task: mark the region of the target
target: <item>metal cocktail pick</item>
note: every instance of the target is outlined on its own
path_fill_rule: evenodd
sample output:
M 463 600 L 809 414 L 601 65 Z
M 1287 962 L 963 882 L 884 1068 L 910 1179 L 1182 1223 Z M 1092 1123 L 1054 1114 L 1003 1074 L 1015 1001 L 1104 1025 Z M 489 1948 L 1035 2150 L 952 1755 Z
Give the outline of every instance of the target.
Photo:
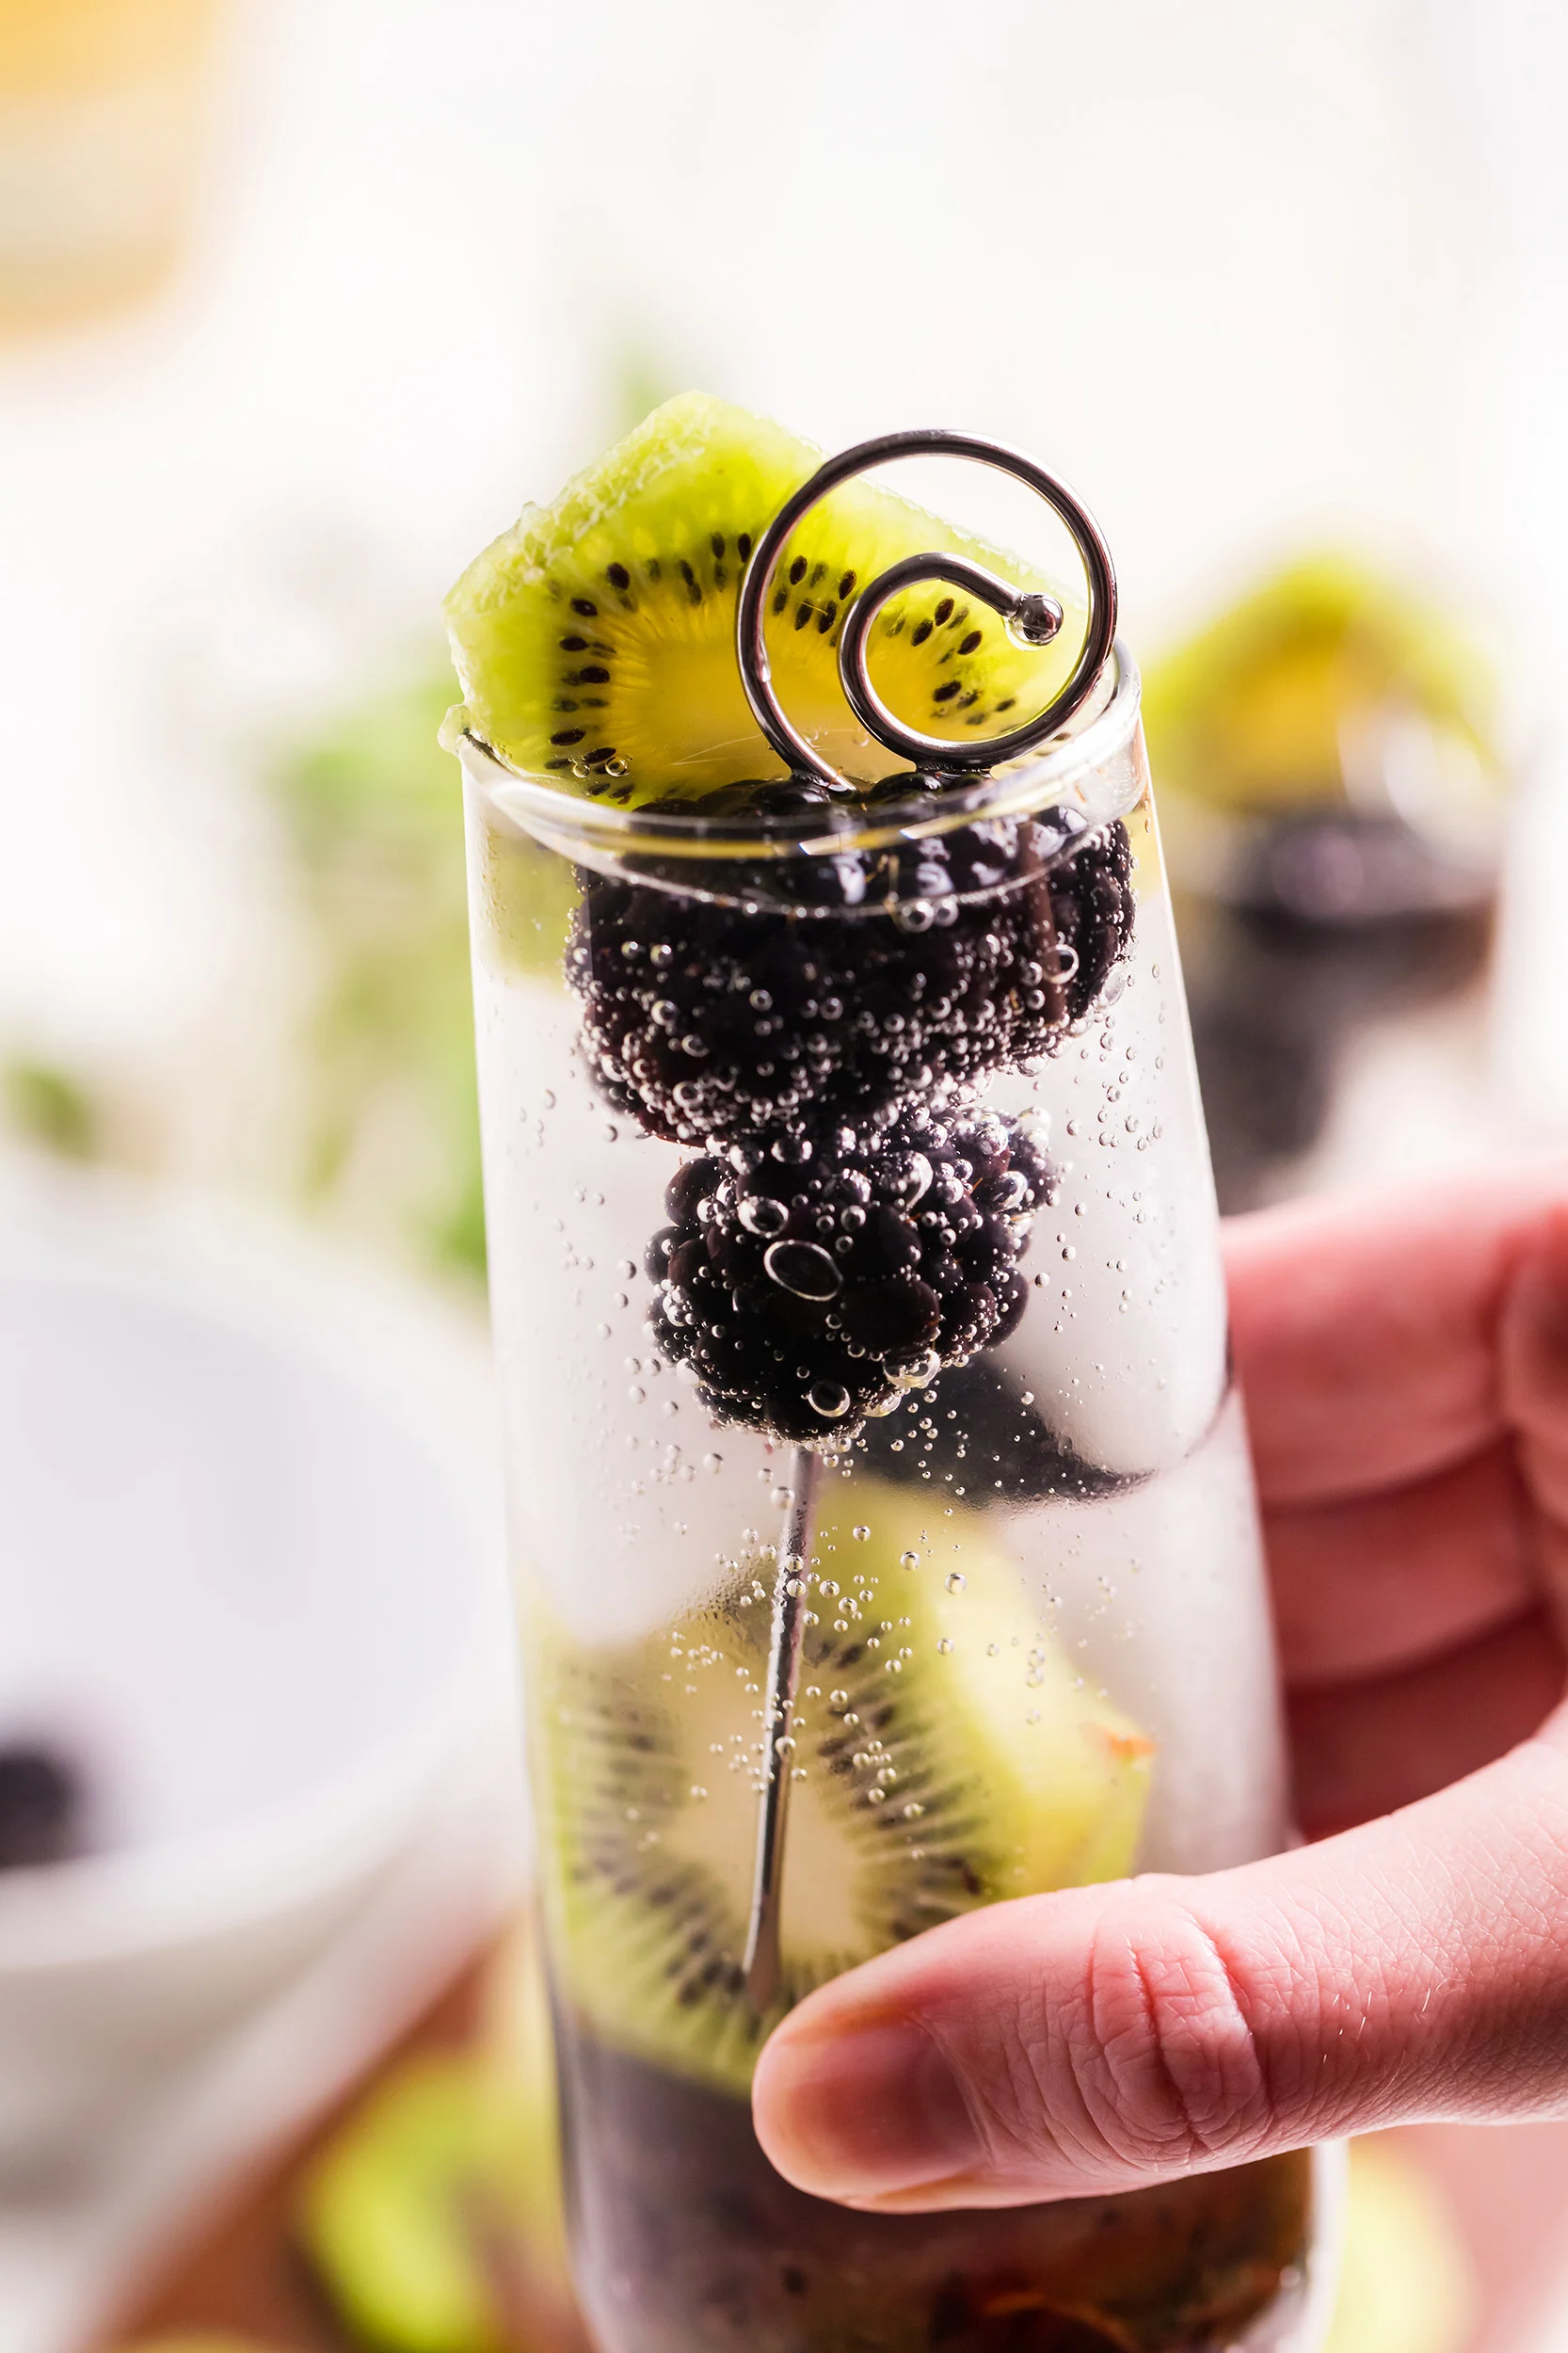
M 766 2013 L 776 1996 L 780 1969 L 780 1912 L 786 1828 L 791 1780 L 792 1731 L 809 1582 L 809 1555 L 822 1463 L 813 1448 L 795 1449 L 775 1585 L 763 1742 L 765 1785 L 760 1806 L 752 1903 L 744 1964 L 748 1991 L 758 2013 Z
M 974 436 L 935 429 L 892 433 L 857 444 L 826 462 L 783 505 L 757 545 L 745 575 L 737 614 L 737 653 L 742 680 L 753 713 L 772 747 L 792 770 L 803 770 L 855 792 L 854 782 L 832 770 L 788 719 L 774 691 L 764 629 L 767 595 L 787 543 L 806 513 L 837 486 L 858 472 L 898 458 L 948 455 L 976 460 L 1022 481 L 1050 504 L 1072 535 L 1084 568 L 1089 597 L 1085 638 L 1070 676 L 1057 696 L 1034 719 L 1000 737 L 957 744 L 904 726 L 880 698 L 869 676 L 866 647 L 871 626 L 890 598 L 916 582 L 941 579 L 987 604 L 1026 645 L 1045 647 L 1058 635 L 1064 616 L 1054 598 L 1019 589 L 957 553 L 916 553 L 888 567 L 857 594 L 843 619 L 838 659 L 843 693 L 863 728 L 896 756 L 942 771 L 984 770 L 1020 756 L 1066 727 L 1094 691 L 1113 650 L 1117 604 L 1115 577 L 1108 549 L 1089 512 L 1055 477 L 1023 455 Z M 794 1454 L 776 1574 L 753 1893 L 744 1961 L 746 1987 L 759 2015 L 773 2008 L 780 1983 L 781 1901 L 794 1715 L 810 1578 L 810 1556 L 823 1462 L 816 1449 L 804 1445 Z

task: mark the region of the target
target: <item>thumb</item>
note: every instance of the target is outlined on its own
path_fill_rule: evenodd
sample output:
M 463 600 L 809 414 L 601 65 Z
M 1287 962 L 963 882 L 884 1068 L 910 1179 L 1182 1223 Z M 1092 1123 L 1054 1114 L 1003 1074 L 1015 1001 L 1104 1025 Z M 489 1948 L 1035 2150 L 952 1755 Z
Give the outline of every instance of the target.
M 946 1924 L 822 1988 L 786 2019 L 760 2055 L 753 2095 L 758 2133 L 774 2166 L 803 2190 L 880 2212 L 1017 2204 L 1062 2196 L 1125 2191 L 1161 2177 L 1264 2156 L 1324 2137 L 1419 2118 L 1496 2119 L 1568 2109 L 1568 1726 L 1560 1710 L 1540 1736 L 1440 1795 L 1329 1841 L 1226 1872 L 1192 1879 L 1155 1877 L 1007 1902 Z

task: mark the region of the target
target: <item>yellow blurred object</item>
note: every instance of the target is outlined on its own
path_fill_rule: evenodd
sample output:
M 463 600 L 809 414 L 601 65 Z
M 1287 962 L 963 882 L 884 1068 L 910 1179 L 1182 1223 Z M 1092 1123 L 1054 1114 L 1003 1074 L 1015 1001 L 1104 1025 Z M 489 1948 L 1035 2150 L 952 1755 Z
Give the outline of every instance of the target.
M 135 300 L 158 286 L 177 259 L 189 223 L 203 145 L 217 0 L 0 0 L 0 332 L 31 330 L 70 322 Z
M 1490 666 L 1472 644 L 1441 613 L 1345 556 L 1322 555 L 1295 564 L 1272 578 L 1148 672 L 1143 708 L 1153 767 L 1160 788 L 1229 811 L 1272 810 L 1353 795 L 1357 741 L 1395 721 L 1415 719 L 1458 756 L 1471 790 L 1488 793 L 1497 788 L 1500 764 L 1494 738 L 1496 692 Z
M 1358 2139 L 1351 2148 L 1344 2244 L 1337 2297 L 1324 2353 L 1458 2353 L 1470 2335 L 1479 2311 L 1479 2289 L 1458 2223 L 1439 2187 L 1419 2162 L 1387 2138 Z

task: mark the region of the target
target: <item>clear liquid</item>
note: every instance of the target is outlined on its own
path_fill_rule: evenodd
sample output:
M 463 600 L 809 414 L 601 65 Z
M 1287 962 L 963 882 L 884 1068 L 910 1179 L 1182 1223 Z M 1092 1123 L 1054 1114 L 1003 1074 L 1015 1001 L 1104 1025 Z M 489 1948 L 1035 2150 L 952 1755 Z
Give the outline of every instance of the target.
M 780 2000 L 759 2019 L 741 1977 L 766 1746 L 766 1642 L 793 1454 L 745 1429 L 716 1426 L 645 1328 L 653 1292 L 643 1262 L 668 1180 L 693 1156 L 605 1107 L 584 1075 L 578 1007 L 559 978 L 569 868 L 493 821 L 475 798 L 476 975 L 492 1290 L 506 1410 L 543 1886 L 558 1995 L 580 2284 L 611 2353 L 700 2347 L 1054 2346 L 1084 2329 L 1133 2352 L 1300 2333 L 1313 2205 L 1306 2160 L 1282 2160 L 1128 2200 L 904 2221 L 853 2217 L 786 2189 L 755 2147 L 745 2094 L 757 2048 L 781 2008 L 871 1953 L 977 1904 L 1143 1869 L 1218 1868 L 1276 1849 L 1284 1829 L 1274 1674 L 1241 1409 L 1228 1389 L 1215 1216 L 1174 946 L 1146 806 L 1129 821 L 1142 884 L 1133 945 L 1100 1010 L 1035 1073 L 994 1079 L 983 1098 L 1003 1113 L 1043 1112 L 1062 1182 L 1021 1257 L 1029 1304 L 1012 1337 L 918 1390 L 824 1468 L 807 1581 L 805 1651 L 791 1747 Z

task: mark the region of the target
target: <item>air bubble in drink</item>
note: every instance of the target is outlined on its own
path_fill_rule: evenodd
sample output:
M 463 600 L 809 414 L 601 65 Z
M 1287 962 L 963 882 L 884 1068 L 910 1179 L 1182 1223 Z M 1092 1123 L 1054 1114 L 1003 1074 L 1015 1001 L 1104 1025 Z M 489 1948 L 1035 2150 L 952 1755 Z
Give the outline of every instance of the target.
M 791 1240 L 772 1242 L 764 1254 L 764 1267 L 770 1278 L 794 1296 L 819 1303 L 835 1297 L 842 1286 L 840 1273 L 829 1253 L 818 1244 Z
M 930 1161 L 923 1153 L 916 1151 L 908 1154 L 896 1180 L 899 1199 L 905 1208 L 913 1207 L 920 1201 L 932 1184 L 934 1172 Z

